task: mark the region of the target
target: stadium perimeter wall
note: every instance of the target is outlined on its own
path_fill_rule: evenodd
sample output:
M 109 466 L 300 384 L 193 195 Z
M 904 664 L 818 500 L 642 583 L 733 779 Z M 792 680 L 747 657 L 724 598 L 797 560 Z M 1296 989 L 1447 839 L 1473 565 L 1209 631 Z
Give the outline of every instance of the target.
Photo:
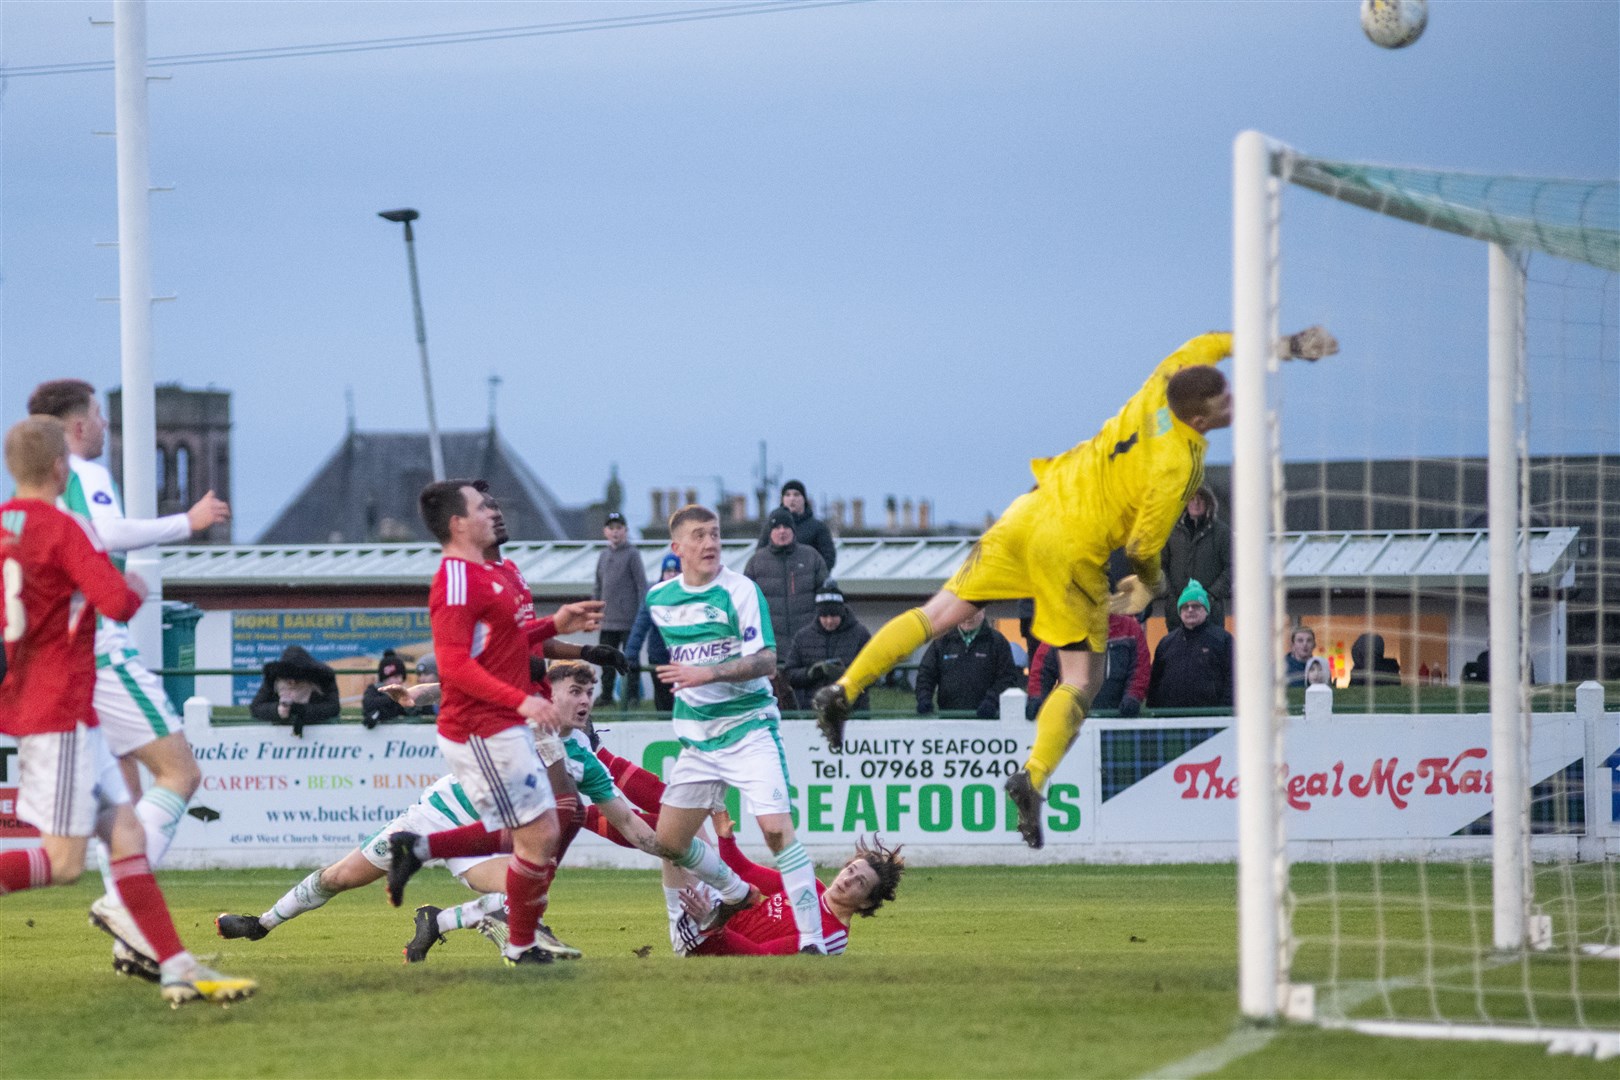
M 917 864 L 1149 863 L 1227 861 L 1235 858 L 1237 819 L 1235 737 L 1229 717 L 1091 721 L 1048 787 L 1046 848 L 1031 852 L 1017 840 L 1014 812 L 1001 793 L 1002 778 L 1024 759 L 1034 727 L 1023 719 L 1023 694 L 1008 691 L 1001 721 L 879 720 L 852 723 L 843 753 L 830 754 L 808 720 L 782 723 L 797 828 L 808 850 L 824 863 L 842 861 L 863 833 L 902 843 Z M 446 770 L 431 725 L 313 726 L 296 738 L 286 726 L 211 724 L 209 703 L 197 697 L 187 704 L 187 733 L 203 766 L 204 782 L 165 862 L 174 868 L 314 866 L 332 861 L 377 831 Z M 1316 690 L 1288 734 L 1286 831 L 1296 860 L 1417 856 L 1489 859 L 1491 780 L 1488 715 L 1332 714 L 1330 692 Z M 1620 857 L 1620 713 L 1603 713 L 1601 689 L 1592 683 L 1573 713 L 1534 714 L 1529 779 L 1552 812 L 1536 827 L 1533 848 L 1539 856 Z M 614 751 L 658 773 L 680 750 L 665 722 L 623 722 L 604 730 L 604 742 Z M 15 817 L 17 770 L 14 743 L 0 736 L 0 849 L 37 843 Z M 646 857 L 586 833 L 569 855 L 575 865 L 645 868 Z M 740 830 L 746 847 L 763 851 L 755 825 Z

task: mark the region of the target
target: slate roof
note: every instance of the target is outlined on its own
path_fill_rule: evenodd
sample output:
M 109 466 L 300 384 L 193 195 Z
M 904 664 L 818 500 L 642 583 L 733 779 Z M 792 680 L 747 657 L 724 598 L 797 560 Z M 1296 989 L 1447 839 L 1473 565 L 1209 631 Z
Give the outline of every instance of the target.
M 350 432 L 302 489 L 262 533 L 256 543 L 280 545 L 417 541 L 432 542 L 417 512 L 417 494 L 432 477 L 428 439 L 424 432 Z M 500 500 L 510 535 L 514 540 L 555 541 L 578 539 L 585 535 L 586 507 L 564 507 L 493 427 L 484 430 L 441 432 L 447 477 L 484 477 Z

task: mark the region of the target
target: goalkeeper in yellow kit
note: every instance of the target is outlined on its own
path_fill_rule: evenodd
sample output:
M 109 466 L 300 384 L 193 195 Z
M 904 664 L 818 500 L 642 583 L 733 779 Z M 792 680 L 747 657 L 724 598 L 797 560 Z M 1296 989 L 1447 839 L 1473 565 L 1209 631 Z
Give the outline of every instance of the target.
M 1074 740 L 1105 672 L 1098 657 L 1107 647 L 1109 612 L 1137 614 L 1164 591 L 1160 552 L 1184 506 L 1203 480 L 1206 433 L 1231 425 L 1233 399 L 1224 375 L 1212 365 L 1231 354 L 1231 334 L 1212 333 L 1193 338 L 1163 360 L 1140 390 L 1091 439 L 1058 456 L 1031 461 L 1036 487 L 1018 498 L 983 535 L 961 567 L 928 602 L 891 620 L 871 638 L 838 681 L 823 688 L 813 699 L 819 729 L 833 750 L 840 749 L 851 701 L 917 649 L 991 601 L 1034 597 L 1033 635 L 1059 648 L 1061 678 L 1037 713 L 1035 740 L 1024 768 L 1006 780 L 1005 790 L 1018 809 L 1020 835 L 1033 848 L 1042 847 L 1041 791 Z M 1277 347 L 1280 358 L 1314 360 L 1337 352 L 1337 343 L 1323 328 L 1315 327 L 1283 339 Z M 1133 572 L 1110 594 L 1106 568 L 1111 551 L 1123 547 Z

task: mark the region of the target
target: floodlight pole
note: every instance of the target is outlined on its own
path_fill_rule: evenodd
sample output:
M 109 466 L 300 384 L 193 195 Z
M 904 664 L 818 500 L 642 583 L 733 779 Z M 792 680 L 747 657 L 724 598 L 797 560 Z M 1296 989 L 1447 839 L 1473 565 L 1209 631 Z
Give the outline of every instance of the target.
M 416 339 L 419 350 L 429 433 L 430 455 L 433 479 L 438 482 L 445 479 L 442 445 L 436 417 L 425 330 L 425 321 L 420 293 L 412 224 L 420 215 L 415 209 L 406 208 L 379 212 L 380 217 L 403 224 L 414 317 Z
M 124 511 L 130 518 L 149 519 L 157 517 L 155 454 L 156 450 L 150 235 L 150 181 L 145 0 L 114 0 L 116 171 L 118 228 L 123 480 Z M 125 568 L 141 577 L 148 587 L 148 599 L 128 624 L 132 644 L 154 667 L 162 664 L 162 594 L 161 561 L 155 547 L 130 551 Z

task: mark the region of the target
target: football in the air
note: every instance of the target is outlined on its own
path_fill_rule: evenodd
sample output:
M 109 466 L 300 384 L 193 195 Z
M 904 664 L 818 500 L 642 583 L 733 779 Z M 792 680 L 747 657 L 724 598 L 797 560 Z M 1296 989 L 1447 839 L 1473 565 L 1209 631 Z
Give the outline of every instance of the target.
M 1362 0 L 1360 16 L 1362 27 L 1368 39 L 1378 46 L 1388 49 L 1403 48 L 1418 40 L 1426 28 L 1428 13 L 1426 0 Z

